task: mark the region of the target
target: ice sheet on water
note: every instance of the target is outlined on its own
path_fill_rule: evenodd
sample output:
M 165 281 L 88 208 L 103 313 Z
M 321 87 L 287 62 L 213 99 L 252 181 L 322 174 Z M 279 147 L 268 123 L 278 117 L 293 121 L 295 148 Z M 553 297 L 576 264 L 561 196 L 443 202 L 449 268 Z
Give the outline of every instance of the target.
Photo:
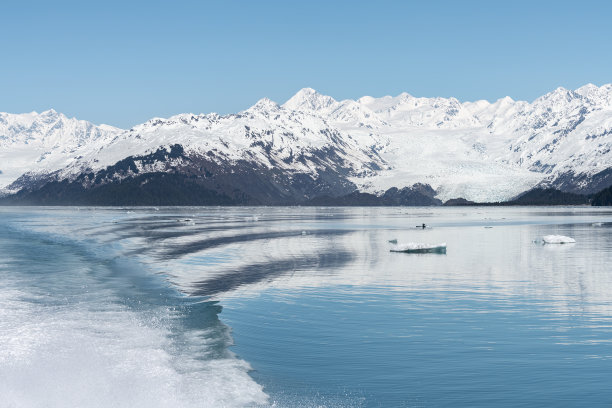
M 397 244 L 389 250 L 392 252 L 417 253 L 446 253 L 446 243 L 432 244 L 421 243 L 417 243 L 409 242 L 410 243 Z
M 548 244 L 564 244 L 575 243 L 576 241 L 572 238 L 567 236 L 559 235 L 546 235 L 541 238 L 539 238 L 534 241 L 535 243 Z

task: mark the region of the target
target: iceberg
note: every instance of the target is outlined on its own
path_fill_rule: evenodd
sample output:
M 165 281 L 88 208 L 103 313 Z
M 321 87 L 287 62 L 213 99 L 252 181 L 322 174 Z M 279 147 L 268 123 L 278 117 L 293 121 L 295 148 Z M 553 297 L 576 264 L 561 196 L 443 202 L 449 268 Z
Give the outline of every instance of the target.
M 573 238 L 565 236 L 559 235 L 547 235 L 542 237 L 542 242 L 545 244 L 561 244 L 574 243 L 576 242 Z
M 446 243 L 435 244 L 413 243 L 407 243 L 405 244 L 398 244 L 389 250 L 392 252 L 417 253 L 431 253 L 446 254 Z

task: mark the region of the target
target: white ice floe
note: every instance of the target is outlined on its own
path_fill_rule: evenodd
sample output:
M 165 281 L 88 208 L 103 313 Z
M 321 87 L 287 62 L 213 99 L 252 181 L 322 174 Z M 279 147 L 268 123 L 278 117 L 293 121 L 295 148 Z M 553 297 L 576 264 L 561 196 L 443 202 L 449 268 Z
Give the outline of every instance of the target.
M 435 244 L 413 243 L 406 243 L 404 244 L 398 244 L 389 250 L 392 252 L 417 253 L 446 253 L 446 243 Z
M 574 243 L 576 242 L 573 238 L 565 236 L 559 235 L 547 235 L 542 237 L 542 242 L 546 244 L 561 244 Z

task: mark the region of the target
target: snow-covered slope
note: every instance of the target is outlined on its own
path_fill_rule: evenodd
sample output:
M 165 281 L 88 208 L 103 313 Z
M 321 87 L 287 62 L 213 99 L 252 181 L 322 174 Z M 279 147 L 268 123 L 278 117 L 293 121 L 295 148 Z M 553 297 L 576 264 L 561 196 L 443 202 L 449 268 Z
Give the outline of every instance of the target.
M 39 113 L 34 112 L 23 114 L 0 113 L 0 188 L 5 187 L 24 173 L 30 171 L 50 171 L 62 168 L 77 160 L 79 156 L 76 152 L 86 147 L 88 148 L 96 144 L 102 144 L 114 135 L 118 134 L 123 130 L 106 125 L 96 126 L 89 122 L 67 117 L 52 110 Z
M 337 102 L 310 89 L 302 90 L 283 106 L 320 115 L 364 144 L 375 143 L 374 148 L 389 167 L 372 176 L 353 180 L 361 189 L 378 192 L 397 184 L 399 179 L 406 184 L 417 182 L 429 183 L 436 188 L 441 199 L 456 197 L 490 201 L 505 200 L 540 183 L 554 186 L 569 175 L 576 180 L 563 186 L 574 191 L 587 191 L 589 178 L 612 167 L 612 85 L 597 86 L 589 84 L 573 91 L 560 88 L 539 98 L 532 103 L 503 98 L 493 103 L 486 101 L 460 102 L 454 98 L 416 98 L 406 93 L 378 98 L 366 96 L 356 101 Z
M 127 156 L 141 155 L 152 152 L 159 147 L 180 144 L 188 155 L 202 155 L 219 164 L 234 164 L 245 161 L 267 168 L 316 175 L 322 166 L 339 167 L 350 167 L 355 175 L 364 176 L 372 173 L 382 161 L 371 152 L 365 150 L 353 139 L 345 137 L 334 127 L 329 125 L 323 117 L 305 112 L 284 109 L 265 97 L 249 109 L 237 114 L 221 116 L 217 114 L 182 114 L 165 119 L 156 118 L 115 136 L 109 143 L 88 145 L 78 151 L 82 159 L 63 169 L 65 175 L 88 168 L 96 170 L 111 165 Z
M 67 118 L 53 111 L 20 115 L 0 114 L 0 187 L 5 187 L 24 173 L 37 175 L 52 174 L 55 179 L 72 179 L 86 172 L 97 173 L 129 156 L 142 158 L 135 161 L 133 169 L 114 177 L 130 177 L 135 171 L 139 174 L 172 170 L 198 174 L 194 167 L 217 166 L 219 172 L 235 173 L 249 168 L 270 178 L 281 177 L 276 183 L 292 183 L 295 177 L 302 177 L 300 183 L 317 183 L 325 177 L 332 192 L 341 177 L 348 183 L 338 190 L 339 194 L 351 188 L 379 194 L 392 187 L 400 188 L 418 183 L 432 185 L 441 200 L 460 197 L 476 201 L 497 201 L 509 199 L 537 185 L 559 186 L 569 191 L 589 191 L 591 181 L 598 186 L 612 183 L 612 137 L 612 85 L 596 86 L 590 84 L 573 91 L 559 88 L 529 103 L 506 97 L 492 103 L 487 101 L 461 102 L 454 98 L 417 98 L 406 93 L 378 98 L 366 96 L 356 100 L 338 101 L 305 87 L 281 106 L 265 98 L 246 110 L 233 115 L 203 114 L 182 114 L 167 119 L 155 118 L 126 131 Z M 182 145 L 184 155 L 165 162 L 145 156 L 174 145 Z M 23 177 L 12 188 L 22 188 L 30 178 Z

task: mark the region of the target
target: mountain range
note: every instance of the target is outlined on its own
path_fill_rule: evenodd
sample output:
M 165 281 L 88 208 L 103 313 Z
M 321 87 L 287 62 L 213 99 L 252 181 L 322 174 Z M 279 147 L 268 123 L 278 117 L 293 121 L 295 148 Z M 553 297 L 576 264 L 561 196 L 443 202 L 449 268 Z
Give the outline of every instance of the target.
M 529 103 L 505 97 L 496 101 L 461 102 L 454 98 L 422 98 L 403 93 L 397 96 L 371 97 L 339 101 L 306 87 L 280 106 L 266 98 L 237 114 L 181 114 L 167 118 L 155 118 L 126 130 L 69 118 L 53 110 L 23 114 L 0 113 L 0 188 L 5 201 L 28 204 L 172 205 L 229 204 L 261 205 L 347 202 L 357 204 L 379 199 L 390 205 L 414 204 L 429 205 L 460 198 L 477 202 L 506 202 L 533 188 L 554 188 L 568 193 L 591 194 L 612 185 L 612 85 L 597 86 L 589 84 L 575 90 L 559 88 Z

